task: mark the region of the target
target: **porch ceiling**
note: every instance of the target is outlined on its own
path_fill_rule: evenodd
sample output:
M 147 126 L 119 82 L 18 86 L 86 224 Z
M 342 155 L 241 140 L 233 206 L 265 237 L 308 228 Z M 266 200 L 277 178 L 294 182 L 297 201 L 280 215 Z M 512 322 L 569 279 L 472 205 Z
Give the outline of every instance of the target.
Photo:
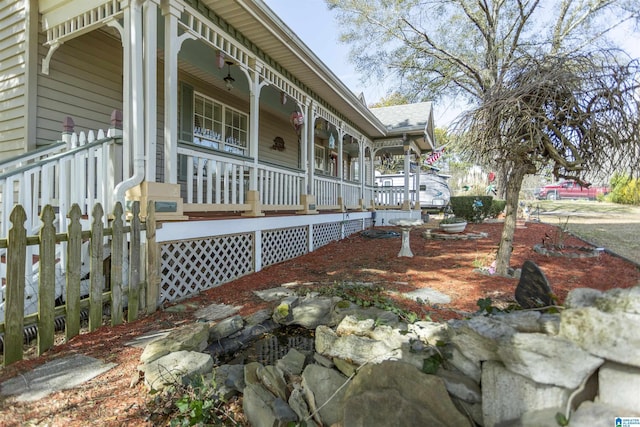
M 360 100 L 295 34 L 283 21 L 260 0 L 203 0 L 203 3 L 254 43 L 268 55 L 289 71 L 305 85 L 320 96 L 333 107 L 349 119 L 366 134 L 372 138 L 377 138 L 386 136 L 385 127 L 371 111 Z

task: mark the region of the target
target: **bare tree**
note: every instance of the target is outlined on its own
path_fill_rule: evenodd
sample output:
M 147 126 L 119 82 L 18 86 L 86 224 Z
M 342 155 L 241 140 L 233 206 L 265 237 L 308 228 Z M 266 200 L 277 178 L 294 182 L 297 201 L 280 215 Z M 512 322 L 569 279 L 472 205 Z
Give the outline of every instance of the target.
M 479 136 L 484 130 L 486 137 L 482 141 L 496 140 L 490 145 L 509 153 L 512 144 L 515 153 L 501 162 L 494 162 L 499 177 L 504 177 L 498 188 L 502 195 L 512 194 L 509 205 L 514 206 L 513 192 L 521 187 L 523 175 L 538 171 L 537 160 L 520 162 L 529 158 L 521 140 L 512 136 L 496 138 L 504 132 L 503 127 L 513 128 L 524 116 L 512 107 L 503 112 L 499 109 L 508 105 L 495 102 L 507 89 L 519 84 L 517 77 L 526 70 L 534 69 L 527 58 L 545 58 L 550 61 L 568 59 L 561 65 L 580 64 L 579 54 L 608 51 L 624 58 L 624 52 L 616 50 L 611 36 L 615 29 L 637 25 L 640 14 L 640 3 L 634 0 L 325 0 L 335 12 L 342 29 L 341 40 L 351 45 L 351 57 L 357 68 L 372 79 L 394 78 L 398 85 L 391 89 L 406 96 L 409 101 L 438 100 L 447 97 L 463 98 L 474 111 L 476 127 L 467 122 L 467 129 Z M 602 149 L 603 131 L 583 122 L 582 126 L 573 126 L 573 134 L 566 134 L 564 127 L 556 137 L 559 141 L 558 156 L 552 160 L 558 176 L 582 176 L 581 171 L 605 163 L 602 157 L 597 163 L 589 154 L 589 143 Z M 512 247 L 513 219 L 506 221 L 500 248 L 499 273 L 505 274 Z M 616 73 L 604 74 L 602 66 L 582 69 L 598 70 L 602 83 L 617 79 Z M 609 128 L 609 141 L 625 139 L 625 134 L 615 136 L 621 125 L 617 123 Z M 606 122 L 605 104 L 589 105 L 589 111 L 601 109 L 599 126 Z M 530 123 L 530 127 L 542 126 L 545 131 L 530 134 L 532 145 L 541 132 L 556 131 L 542 123 Z M 561 145 L 575 140 L 581 140 L 580 151 L 572 154 L 570 147 Z M 502 118 L 497 128 L 488 127 L 490 114 L 497 114 Z M 539 100 L 531 98 L 532 108 L 540 108 Z M 480 159 L 491 160 L 490 149 Z M 582 101 L 577 91 L 567 91 L 566 95 L 572 94 Z M 556 155 L 547 148 L 539 154 Z M 605 156 L 616 156 L 613 150 L 601 154 Z M 561 93 L 552 98 L 560 105 Z M 527 133 L 519 136 L 527 140 Z
M 464 150 L 483 164 L 500 165 L 509 173 L 506 190 L 506 218 L 498 251 L 496 271 L 500 274 L 505 274 L 509 265 L 516 219 L 519 192 L 525 175 L 538 173 L 541 169 L 549 167 L 556 178 L 572 179 L 586 186 L 585 176 L 605 170 L 636 170 L 640 165 L 640 128 L 638 124 L 637 75 L 640 70 L 636 62 L 618 65 L 606 50 L 584 55 L 522 57 L 517 61 L 501 83 L 487 92 L 481 105 L 465 114 L 460 122 Z

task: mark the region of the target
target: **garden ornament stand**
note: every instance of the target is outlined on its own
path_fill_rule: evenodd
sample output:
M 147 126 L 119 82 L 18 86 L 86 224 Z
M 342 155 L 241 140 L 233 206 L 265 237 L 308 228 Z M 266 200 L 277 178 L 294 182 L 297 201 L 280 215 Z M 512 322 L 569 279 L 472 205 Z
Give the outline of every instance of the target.
M 421 219 L 400 218 L 402 219 L 393 219 L 388 222 L 391 224 L 400 227 L 402 231 L 402 244 L 401 249 L 397 256 L 400 257 L 413 257 L 413 254 L 410 248 L 410 233 L 411 229 L 424 223 Z

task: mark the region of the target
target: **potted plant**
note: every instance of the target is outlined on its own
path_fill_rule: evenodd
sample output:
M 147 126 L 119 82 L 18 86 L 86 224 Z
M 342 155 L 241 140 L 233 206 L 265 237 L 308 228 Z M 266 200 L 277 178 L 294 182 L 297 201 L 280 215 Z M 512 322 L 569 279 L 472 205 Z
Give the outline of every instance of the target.
M 464 231 L 468 222 L 463 218 L 458 217 L 454 216 L 449 216 L 451 217 L 446 217 L 440 221 L 439 228 L 448 233 L 459 233 Z

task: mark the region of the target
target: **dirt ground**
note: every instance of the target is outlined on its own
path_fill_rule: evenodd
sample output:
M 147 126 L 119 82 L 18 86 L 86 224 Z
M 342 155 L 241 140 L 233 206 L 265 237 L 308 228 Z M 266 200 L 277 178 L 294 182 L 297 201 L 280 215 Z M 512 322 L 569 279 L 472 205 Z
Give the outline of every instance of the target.
M 254 296 L 253 291 L 278 286 L 285 283 L 303 283 L 310 282 L 327 286 L 342 282 L 370 282 L 380 285 L 402 308 L 413 311 L 423 318 L 439 321 L 464 317 L 478 310 L 478 299 L 489 298 L 497 306 L 513 303 L 517 279 L 480 274 L 478 267 L 488 267 L 494 259 L 503 223 L 495 222 L 468 225 L 468 231 L 487 233 L 488 237 L 476 240 L 430 240 L 423 237 L 424 230 L 437 227 L 435 220 L 411 232 L 411 246 L 414 258 L 396 257 L 401 245 L 400 238 L 368 238 L 359 233 L 341 241 L 333 242 L 313 252 L 292 260 L 275 265 L 204 292 L 181 303 L 185 310 L 175 313 L 162 309 L 137 321 L 114 327 L 103 327 L 91 333 L 82 334 L 39 357 L 34 357 L 32 347 L 25 348 L 30 357 L 0 370 L 0 382 L 20 374 L 49 360 L 78 353 L 115 363 L 116 367 L 78 387 L 53 394 L 34 403 L 19 403 L 9 399 L 0 402 L 0 426 L 142 426 L 163 425 L 154 422 L 148 404 L 150 397 L 143 384 L 135 381 L 138 377 L 137 365 L 142 350 L 124 344 L 143 333 L 187 324 L 195 321 L 194 313 L 199 307 L 223 303 L 241 306 L 240 314 L 245 315 L 270 306 Z M 540 210 L 540 217 L 544 222 L 528 222 L 526 228 L 516 230 L 511 265 L 518 268 L 526 260 L 533 260 L 546 275 L 560 305 L 571 289 L 586 287 L 603 290 L 632 287 L 640 283 L 640 269 L 630 259 L 638 259 L 637 249 L 628 244 L 624 258 L 605 252 L 596 257 L 575 259 L 541 255 L 531 248 L 559 230 L 557 219 L 564 216 L 550 205 L 546 211 Z M 572 211 L 569 223 L 572 230 L 580 224 L 591 225 L 590 236 L 595 239 L 597 229 L 616 230 L 622 234 L 619 240 L 623 243 L 638 235 L 627 232 L 630 226 L 638 227 L 636 210 L 629 217 L 620 219 L 620 229 L 609 228 L 616 212 L 603 212 L 601 217 L 591 220 Z M 450 296 L 451 304 L 441 305 L 413 302 L 397 294 L 421 288 L 429 288 Z M 232 401 L 228 407 L 241 421 L 241 401 Z M 568 245 L 585 246 L 585 242 L 570 235 L 564 242 Z M 613 244 L 597 242 L 601 246 L 613 248 Z M 610 231 L 602 235 L 611 238 L 614 232 Z M 379 228 L 400 231 L 392 227 Z

